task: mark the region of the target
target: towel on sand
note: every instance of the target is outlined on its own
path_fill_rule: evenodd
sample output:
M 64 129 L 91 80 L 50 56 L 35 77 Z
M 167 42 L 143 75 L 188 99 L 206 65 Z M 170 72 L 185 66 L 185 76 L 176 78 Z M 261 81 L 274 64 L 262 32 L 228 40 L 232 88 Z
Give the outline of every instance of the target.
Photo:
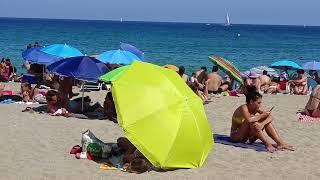
M 307 115 L 300 113 L 296 114 L 298 115 L 298 120 L 301 122 L 320 122 L 320 117 L 311 117 Z
M 238 143 L 232 142 L 229 136 L 217 134 L 214 134 L 214 137 L 215 143 L 231 146 L 247 149 L 251 149 L 256 151 L 259 152 L 267 152 L 265 147 L 261 141 L 259 142 L 260 141 L 251 144 L 245 143 Z

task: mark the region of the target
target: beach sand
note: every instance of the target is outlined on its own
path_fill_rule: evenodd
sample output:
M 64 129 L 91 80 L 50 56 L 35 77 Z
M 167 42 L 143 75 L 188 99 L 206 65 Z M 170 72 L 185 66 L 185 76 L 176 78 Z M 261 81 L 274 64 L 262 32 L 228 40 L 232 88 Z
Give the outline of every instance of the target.
M 96 162 L 87 160 L 77 160 L 74 156 L 69 154 L 70 149 L 75 145 L 80 144 L 82 132 L 89 129 L 99 138 L 105 142 L 115 142 L 117 138 L 124 135 L 122 130 L 119 126 L 108 120 L 89 120 L 60 117 L 54 117 L 44 114 L 21 112 L 26 106 L 17 104 L 0 105 L 0 179 L 87 179 L 93 179 L 97 180 L 104 179 L 173 179 L 320 179 L 320 145 L 319 141 L 320 133 L 320 122 L 298 122 L 296 112 L 303 108 L 308 98 L 307 96 L 276 95 L 265 95 L 263 101 L 265 109 L 275 106 L 272 112 L 274 119 L 274 124 L 285 141 L 296 148 L 296 152 L 281 151 L 274 154 L 216 143 L 202 168 L 193 169 L 182 169 L 165 172 L 148 172 L 140 175 L 121 172 L 114 170 L 101 170 Z M 212 99 L 213 101 L 205 106 L 209 122 L 215 134 L 222 135 L 229 135 L 232 115 L 235 109 L 245 101 L 244 97 L 222 97 Z M 91 97 L 93 101 L 103 101 L 106 91 L 85 93 Z M 6 89 L 18 89 L 19 84 L 7 84 Z

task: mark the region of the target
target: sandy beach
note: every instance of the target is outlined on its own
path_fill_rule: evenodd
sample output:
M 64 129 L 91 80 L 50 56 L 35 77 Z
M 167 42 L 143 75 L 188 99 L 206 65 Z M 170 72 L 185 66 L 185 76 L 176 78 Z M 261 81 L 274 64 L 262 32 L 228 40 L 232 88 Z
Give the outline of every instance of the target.
M 299 122 L 297 117 L 296 112 L 304 107 L 309 96 L 275 95 L 265 95 L 263 99 L 264 108 L 268 110 L 271 106 L 276 106 L 272 112 L 274 119 L 274 123 L 285 141 L 296 148 L 295 152 L 282 151 L 274 153 L 258 152 L 253 149 L 237 147 L 216 143 L 202 168 L 194 169 L 182 169 L 165 172 L 157 172 L 153 171 L 138 175 L 112 170 L 101 170 L 97 162 L 86 160 L 79 160 L 68 153 L 74 145 L 80 144 L 82 132 L 89 129 L 104 142 L 115 142 L 117 138 L 124 135 L 122 129 L 116 124 L 107 120 L 91 120 L 50 116 L 46 114 L 20 112 L 28 105 L 12 104 L 0 104 L 0 144 L 1 148 L 0 155 L 0 179 L 74 179 L 175 179 L 320 179 L 320 144 L 318 139 L 320 135 L 320 122 Z M 229 135 L 232 114 L 237 107 L 245 102 L 244 97 L 222 97 L 213 99 L 211 103 L 205 105 L 207 116 L 215 135 Z M 85 93 L 95 102 L 98 101 L 102 103 L 107 91 Z M 7 84 L 6 89 L 18 90 L 20 84 Z M 40 105 L 31 105 L 35 107 Z

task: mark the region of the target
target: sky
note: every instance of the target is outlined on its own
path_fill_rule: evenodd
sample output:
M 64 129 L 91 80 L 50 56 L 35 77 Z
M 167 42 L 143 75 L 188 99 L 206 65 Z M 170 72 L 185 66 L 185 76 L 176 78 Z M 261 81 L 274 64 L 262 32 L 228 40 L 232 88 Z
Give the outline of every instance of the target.
M 173 22 L 189 22 L 212 23 L 224 23 L 226 14 L 228 11 L 232 24 L 264 24 L 297 25 L 320 25 L 319 16 L 320 18 L 320 12 L 318 9 L 320 6 L 320 0 L 308 0 L 304 1 L 300 0 L 156 0 L 64 0 L 0 0 L 0 17 L 46 18 L 63 19 L 115 20 L 122 18 L 126 21 L 150 21 Z

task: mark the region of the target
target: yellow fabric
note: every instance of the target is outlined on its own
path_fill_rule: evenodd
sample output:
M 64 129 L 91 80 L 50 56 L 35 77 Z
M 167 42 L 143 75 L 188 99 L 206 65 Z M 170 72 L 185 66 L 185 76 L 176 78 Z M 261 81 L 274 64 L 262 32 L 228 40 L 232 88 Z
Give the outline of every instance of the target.
M 179 71 L 179 68 L 174 65 L 168 64 L 163 66 L 165 68 L 167 68 L 173 70 L 177 72 Z
M 115 103 L 119 125 L 123 128 L 127 137 L 153 165 L 164 169 L 179 168 L 195 168 L 201 166 L 207 157 L 213 145 L 213 133 L 208 122 L 201 99 L 191 90 L 176 72 L 159 66 L 139 61 L 135 61 L 117 80 L 113 81 L 112 92 Z
M 241 117 L 233 117 L 232 121 L 233 119 L 233 123 L 234 122 L 239 125 L 243 124 L 245 120 L 245 118 Z

